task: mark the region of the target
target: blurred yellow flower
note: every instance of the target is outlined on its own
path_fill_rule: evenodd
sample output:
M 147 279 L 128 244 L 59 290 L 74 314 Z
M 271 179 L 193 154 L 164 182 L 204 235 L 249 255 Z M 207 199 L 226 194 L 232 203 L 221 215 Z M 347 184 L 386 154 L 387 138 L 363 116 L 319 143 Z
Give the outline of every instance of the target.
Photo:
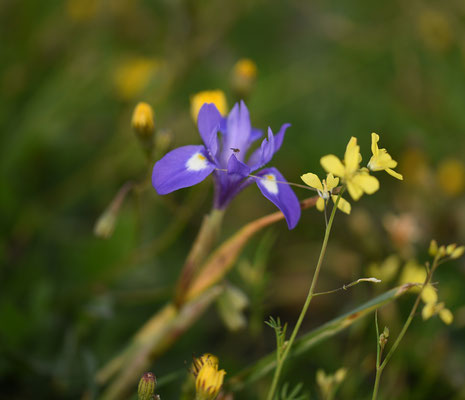
M 429 284 L 424 287 L 424 288 L 421 294 L 421 298 L 423 302 L 427 304 L 431 303 L 435 304 L 437 302 L 438 298 L 435 288 L 430 284 Z
M 200 368 L 196 377 L 196 400 L 214 400 L 217 396 L 221 388 L 223 383 L 224 377 L 226 373 L 224 370 L 218 370 L 218 364 L 211 361 L 214 359 L 207 358 L 203 364 Z M 216 357 L 213 358 L 217 361 Z
M 453 40 L 453 32 L 448 19 L 444 14 L 438 11 L 430 9 L 425 9 L 419 13 L 418 20 L 418 29 L 422 39 L 427 47 L 435 51 L 445 51 L 449 49 Z
M 228 111 L 228 107 L 226 97 L 224 92 L 220 90 L 212 90 L 210 91 L 202 91 L 197 93 L 192 96 L 190 100 L 191 104 L 191 116 L 196 123 L 198 114 L 203 104 L 208 103 L 214 103 L 221 115 L 225 116 Z
M 100 0 L 68 0 L 66 4 L 66 12 L 69 18 L 73 20 L 78 22 L 82 22 L 90 20 L 97 14 Z
M 440 303 L 428 303 L 423 307 L 422 312 L 422 316 L 423 320 L 427 320 L 433 316 L 438 314 L 440 318 L 445 324 L 450 325 L 453 321 L 453 314 L 449 309 L 445 308 L 445 304 L 442 302 Z
M 234 66 L 232 72 L 231 78 L 232 88 L 236 91 L 237 96 L 242 97 L 247 97 L 250 93 L 255 82 L 257 75 L 257 67 L 254 61 L 250 59 L 245 58 L 239 60 Z
M 332 190 L 337 187 L 339 182 L 339 178 L 335 178 L 332 173 L 328 173 L 327 178 L 321 181 L 317 175 L 312 173 L 307 173 L 303 175 L 302 174 L 301 178 L 305 184 L 316 189 L 318 193 L 319 198 L 316 204 L 316 208 L 320 211 L 324 211 L 325 201 L 331 197 L 334 203 L 336 202 L 337 196 L 332 194 Z M 351 210 L 351 204 L 341 197 L 338 203 L 338 208 L 346 214 L 350 214 Z
M 203 366 L 208 363 L 215 367 L 215 366 L 218 367 L 218 358 L 215 356 L 209 353 L 205 353 L 200 357 L 194 357 L 191 372 L 196 378 L 198 374 Z
M 442 192 L 450 196 L 455 196 L 460 195 L 463 191 L 465 187 L 465 165 L 460 159 L 449 158 L 444 160 L 439 164 L 436 176 L 437 180 Z
M 326 171 L 340 177 L 347 186 L 350 195 L 354 200 L 358 200 L 363 194 L 363 193 L 372 194 L 379 189 L 379 181 L 374 177 L 369 175 L 368 169 L 360 169 L 360 160 L 361 162 L 360 148 L 357 144 L 357 139 L 353 136 L 347 145 L 343 163 L 337 156 L 331 154 L 321 158 L 321 164 Z
M 409 260 L 405 265 L 403 269 L 399 280 L 399 284 L 413 283 L 417 283 L 424 284 L 426 277 L 426 272 L 425 268 L 419 264 L 414 260 Z
M 426 155 L 422 149 L 409 147 L 402 154 L 399 161 L 399 168 L 406 182 L 410 185 L 430 186 L 434 178 L 432 180 L 429 164 Z
M 392 280 L 395 276 L 400 266 L 400 261 L 398 255 L 391 255 L 385 259 L 381 264 L 374 263 L 370 264 L 367 270 L 368 274 L 379 279 L 383 282 L 388 282 Z
M 378 171 L 385 170 L 389 174 L 394 177 L 400 180 L 403 179 L 402 175 L 393 170 L 397 165 L 397 161 L 393 160 L 391 156 L 386 149 L 378 147 L 379 137 L 376 133 L 372 133 L 372 140 L 371 149 L 373 154 L 368 164 L 368 168 L 372 171 Z
M 146 88 L 148 84 L 160 67 L 160 61 L 154 58 L 135 57 L 125 61 L 118 66 L 114 72 L 114 82 L 117 94 L 122 100 L 131 100 L 137 96 Z

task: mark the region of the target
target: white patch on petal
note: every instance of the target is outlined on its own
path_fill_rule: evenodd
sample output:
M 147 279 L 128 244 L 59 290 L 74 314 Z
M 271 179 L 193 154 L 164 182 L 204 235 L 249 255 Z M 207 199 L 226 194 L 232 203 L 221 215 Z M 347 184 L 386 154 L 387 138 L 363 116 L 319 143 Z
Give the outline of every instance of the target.
M 262 183 L 266 190 L 271 193 L 276 195 L 279 192 L 278 185 L 276 182 L 276 178 L 275 175 L 271 174 L 267 174 L 266 176 L 265 174 L 262 180 Z
M 208 163 L 206 157 L 200 153 L 196 153 L 190 157 L 187 161 L 186 164 L 186 168 L 191 171 L 199 171 L 204 169 L 208 167 Z

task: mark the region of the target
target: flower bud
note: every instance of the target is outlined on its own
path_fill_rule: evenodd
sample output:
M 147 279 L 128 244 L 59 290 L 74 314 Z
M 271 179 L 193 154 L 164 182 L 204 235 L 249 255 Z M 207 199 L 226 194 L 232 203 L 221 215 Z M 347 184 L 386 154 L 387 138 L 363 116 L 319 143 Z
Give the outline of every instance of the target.
M 456 248 L 455 248 L 452 252 L 450 256 L 452 259 L 456 259 L 461 257 L 465 252 L 465 246 L 461 246 Z
M 428 252 L 429 252 L 429 255 L 433 257 L 436 256 L 436 255 L 438 251 L 438 246 L 437 241 L 433 239 L 434 240 L 431 240 Z
M 154 130 L 154 114 L 151 106 L 144 102 L 139 102 L 135 108 L 132 117 L 132 126 L 135 132 L 139 137 L 144 138 L 149 138 L 153 136 Z
M 94 229 L 94 233 L 98 238 L 108 239 L 113 234 L 117 218 L 117 213 L 114 208 L 110 206 L 102 213 L 95 224 Z
M 156 384 L 156 378 L 154 374 L 150 372 L 146 372 L 143 376 L 139 382 L 138 389 L 138 400 L 152 400 L 154 396 L 154 392 Z
M 236 93 L 238 97 L 243 98 L 248 97 L 252 90 L 256 80 L 257 72 L 257 68 L 256 63 L 249 59 L 241 59 L 233 67 L 231 80 L 233 89 Z

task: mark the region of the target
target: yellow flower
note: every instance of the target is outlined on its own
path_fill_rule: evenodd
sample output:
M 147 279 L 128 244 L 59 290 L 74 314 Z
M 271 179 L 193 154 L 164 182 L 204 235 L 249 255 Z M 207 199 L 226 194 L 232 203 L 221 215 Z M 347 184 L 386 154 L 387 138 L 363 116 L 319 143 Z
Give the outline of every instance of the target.
M 244 59 L 241 59 L 234 65 L 233 70 L 233 74 L 249 79 L 255 79 L 257 75 L 257 67 L 254 61 L 250 60 L 252 59 L 242 58 Z
M 341 178 L 347 186 L 349 193 L 354 200 L 358 200 L 363 194 L 363 193 L 372 194 L 379 189 L 379 181 L 374 177 L 369 175 L 368 169 L 360 169 L 360 163 L 361 159 L 360 150 L 355 137 L 352 137 L 347 145 L 343 163 L 337 156 L 331 154 L 321 158 L 321 164 L 326 171 L 335 175 Z
M 228 113 L 228 107 L 226 97 L 223 91 L 219 90 L 212 90 L 210 91 L 204 91 L 197 93 L 191 97 L 190 101 L 191 103 L 191 116 L 196 123 L 198 114 L 203 104 L 208 103 L 214 103 L 220 113 L 224 116 Z
M 422 312 L 422 316 L 423 320 L 427 320 L 433 316 L 438 314 L 440 318 L 445 324 L 450 325 L 453 321 L 453 314 L 449 309 L 445 308 L 445 304 L 442 302 L 440 303 L 428 303 L 423 307 Z
M 208 363 L 215 367 L 218 367 L 218 358 L 215 356 L 209 353 L 205 353 L 200 357 L 193 357 L 193 362 L 191 370 L 192 374 L 196 377 L 197 377 L 199 372 L 204 365 Z
M 423 284 L 426 278 L 426 271 L 424 267 L 420 265 L 414 260 L 409 260 L 405 265 L 401 274 L 399 282 L 400 284 L 413 283 L 418 283 Z
M 124 100 L 130 100 L 137 96 L 144 90 L 159 68 L 160 66 L 160 62 L 154 58 L 134 57 L 124 62 L 118 66 L 114 73 L 114 82 L 118 96 Z
M 383 282 L 388 282 L 392 280 L 395 276 L 400 266 L 400 261 L 397 255 L 391 255 L 384 260 L 381 264 L 374 263 L 370 264 L 367 270 L 369 275 L 378 278 Z
M 436 304 L 438 299 L 438 297 L 435 289 L 432 285 L 428 284 L 424 288 L 421 294 L 421 298 L 423 302 L 427 304 L 431 303 L 432 304 Z
M 392 169 L 397 166 L 397 161 L 393 160 L 390 154 L 384 148 L 380 149 L 378 148 L 379 137 L 376 133 L 372 133 L 372 143 L 371 148 L 373 154 L 368 164 L 368 168 L 373 171 L 378 171 L 385 170 L 389 174 L 394 177 L 400 180 L 403 180 L 403 176 Z
M 196 400 L 214 400 L 217 396 L 221 388 L 223 383 L 224 377 L 226 373 L 224 370 L 218 370 L 218 364 L 211 361 L 215 359 L 217 363 L 217 358 L 213 356 L 213 359 L 207 358 L 201 367 L 196 376 Z
M 304 183 L 313 188 L 317 189 L 318 195 L 320 196 L 316 204 L 316 208 L 320 211 L 323 211 L 325 206 L 325 201 L 331 197 L 334 203 L 336 202 L 337 196 L 332 194 L 332 190 L 337 187 L 339 182 L 339 178 L 335 178 L 333 174 L 329 173 L 326 178 L 321 181 L 317 175 L 312 173 L 307 173 L 301 176 L 301 178 L 304 182 Z M 351 210 L 351 204 L 341 197 L 338 203 L 338 208 L 346 214 L 350 214 Z
M 132 117 L 132 126 L 136 133 L 144 137 L 152 135 L 154 130 L 154 114 L 151 106 L 144 102 L 139 102 L 135 108 Z
M 463 162 L 457 159 L 448 158 L 442 161 L 438 167 L 437 174 L 436 174 L 438 183 L 443 193 L 447 195 L 452 197 L 460 195 L 463 191 L 465 187 L 465 166 Z

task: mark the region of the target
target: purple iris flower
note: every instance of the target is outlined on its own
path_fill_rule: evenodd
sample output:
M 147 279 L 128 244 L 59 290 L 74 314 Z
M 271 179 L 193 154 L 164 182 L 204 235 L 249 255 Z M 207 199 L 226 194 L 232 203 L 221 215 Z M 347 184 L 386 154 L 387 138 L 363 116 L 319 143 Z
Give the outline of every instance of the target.
M 301 211 L 298 199 L 280 172 L 274 167 L 261 169 L 269 162 L 282 145 L 285 131 L 291 124 L 283 124 L 276 136 L 268 127 L 268 136 L 262 141 L 261 145 L 246 158 L 250 146 L 262 136 L 262 131 L 252 128 L 250 121 L 249 112 L 245 104 L 241 102 L 235 105 L 227 117 L 223 118 L 214 104 L 205 103 L 200 110 L 198 116 L 198 129 L 205 145 L 194 145 L 184 146 L 173 150 L 167 154 L 154 165 L 152 176 L 152 183 L 157 192 L 161 195 L 167 194 L 176 190 L 194 185 L 202 181 L 213 172 L 215 184 L 215 192 L 214 207 L 220 209 L 225 208 L 228 204 L 239 192 L 252 183 L 256 183 L 263 195 L 277 206 L 283 212 L 290 230 L 295 227 L 300 217 Z

